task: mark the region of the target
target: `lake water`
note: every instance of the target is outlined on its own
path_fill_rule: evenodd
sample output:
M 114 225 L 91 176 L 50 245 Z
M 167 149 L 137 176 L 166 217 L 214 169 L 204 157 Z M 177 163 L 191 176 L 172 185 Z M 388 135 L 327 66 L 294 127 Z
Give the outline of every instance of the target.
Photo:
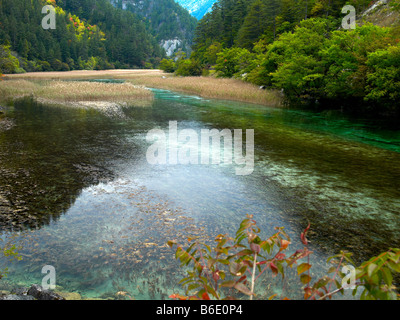
M 0 132 L 0 222 L 3 239 L 15 242 L 20 247 L 21 261 L 9 264 L 3 259 L 0 266 L 9 266 L 9 276 L 0 282 L 0 290 L 42 282 L 42 266 L 53 265 L 56 271 L 56 283 L 62 290 L 79 293 L 83 298 L 103 298 L 166 299 L 171 294 L 180 290 L 179 279 L 185 275 L 174 258 L 174 252 L 164 244 L 169 240 L 177 239 L 183 242 L 189 235 L 211 239 L 220 233 L 234 234 L 245 214 L 253 214 L 264 236 L 272 235 L 275 227 L 284 227 L 292 238 L 291 253 L 302 247 L 298 236 L 310 221 L 311 227 L 309 235 L 314 277 L 324 273 L 328 267 L 325 262 L 327 257 L 344 249 L 354 252 L 356 261 L 364 260 L 392 247 L 400 247 L 400 130 L 386 130 L 377 123 L 365 120 L 350 120 L 340 113 L 330 112 L 320 113 L 272 108 L 250 104 L 207 99 L 154 89 L 155 99 L 151 107 L 125 107 L 117 114 L 107 114 L 91 109 L 72 109 L 38 104 L 28 99 L 18 102 L 6 110 L 5 116 L 11 125 Z M 235 174 L 236 165 L 168 164 L 150 165 L 145 157 L 150 144 L 145 138 L 150 129 L 161 129 L 168 133 L 169 121 L 177 121 L 178 130 L 192 129 L 199 133 L 203 129 L 254 129 L 254 173 L 241 176 Z M 275 292 L 281 292 L 282 282 L 276 277 L 270 286 L 264 279 L 258 286 L 259 298 L 267 297 Z M 294 275 L 287 274 L 284 295 L 300 295 L 299 282 Z M 116 295 L 119 291 L 128 292 L 126 296 Z

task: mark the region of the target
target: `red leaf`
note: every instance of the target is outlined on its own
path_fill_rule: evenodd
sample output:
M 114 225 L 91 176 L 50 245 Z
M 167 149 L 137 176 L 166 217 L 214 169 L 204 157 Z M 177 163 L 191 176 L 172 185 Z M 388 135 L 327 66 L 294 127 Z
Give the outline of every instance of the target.
M 301 242 L 305 245 L 307 245 L 308 244 L 308 240 L 306 239 L 306 235 L 310 227 L 310 223 L 309 223 L 306 229 L 302 232 L 300 236 L 301 240 Z
M 306 257 L 312 253 L 314 252 L 310 251 L 305 247 L 303 250 L 298 250 L 293 254 L 290 256 L 288 265 L 291 266 L 292 264 L 297 262 L 297 260 L 301 259 L 305 257 Z
M 281 240 L 281 248 L 282 250 L 286 249 L 291 242 L 287 240 L 283 240 L 285 239 Z
M 276 265 L 272 262 L 271 261 L 270 266 L 271 270 L 275 275 L 278 274 L 278 269 Z
M 208 292 L 204 292 L 202 295 L 202 299 L 205 300 L 210 300 L 210 298 L 208 294 L 206 293 Z
M 304 298 L 304 299 L 308 299 L 312 294 L 312 289 L 310 287 L 306 287 L 305 289 L 304 287 L 304 293 L 305 291 Z
M 275 259 L 277 260 L 281 260 L 285 259 L 286 255 L 283 253 L 279 253 L 279 252 L 275 255 Z
M 237 282 L 241 282 L 245 280 L 247 277 L 248 276 L 244 275 L 238 280 L 237 281 Z

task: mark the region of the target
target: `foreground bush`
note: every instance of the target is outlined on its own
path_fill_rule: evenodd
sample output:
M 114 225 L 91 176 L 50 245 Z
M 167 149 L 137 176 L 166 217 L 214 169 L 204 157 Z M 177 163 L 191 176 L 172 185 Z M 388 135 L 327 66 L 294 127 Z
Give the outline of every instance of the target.
M 19 255 L 17 246 L 11 242 L 5 242 L 1 237 L 0 240 L 0 256 L 4 256 L 5 257 L 11 262 L 15 260 L 19 261 L 23 258 Z M 4 268 L 0 268 L 0 280 L 8 274 L 8 268 L 6 267 Z
M 185 289 L 186 295 L 174 294 L 169 297 L 184 300 L 235 299 L 244 295 L 248 295 L 251 300 L 256 297 L 255 288 L 257 280 L 266 271 L 271 270 L 273 277 L 279 275 L 283 278 L 287 269 L 296 267 L 297 273 L 303 286 L 303 297 L 307 300 L 321 300 L 330 299 L 334 294 L 343 293 L 346 288 L 353 289 L 352 293 L 356 296 L 358 288 L 362 290 L 360 299 L 378 300 L 396 300 L 400 297 L 393 283 L 393 273 L 400 273 L 400 249 L 391 249 L 354 268 L 355 264 L 351 258 L 351 254 L 343 251 L 339 254 L 329 258 L 327 262 L 334 262 L 338 265 L 331 268 L 327 273 L 333 273 L 332 277 L 326 276 L 313 282 L 310 273 L 311 266 L 309 259 L 311 252 L 307 247 L 309 242 L 306 237 L 310 224 L 300 236 L 304 248 L 297 250 L 291 254 L 287 253 L 291 240 L 282 228 L 277 228 L 277 232 L 267 239 L 263 240 L 257 235 L 260 231 L 251 215 L 241 222 L 235 238 L 220 234 L 215 239 L 216 245 L 213 249 L 208 245 L 192 239 L 187 240 L 193 243 L 186 249 L 174 241 L 167 242 L 170 247 L 176 246 L 176 258 L 180 260 L 182 266 L 191 266 L 187 277 L 179 281 Z M 347 283 L 348 275 L 341 272 L 350 269 L 355 270 L 353 282 Z M 338 275 L 343 281 L 336 280 Z M 268 299 L 278 298 L 274 295 Z M 285 300 L 291 297 L 280 297 Z

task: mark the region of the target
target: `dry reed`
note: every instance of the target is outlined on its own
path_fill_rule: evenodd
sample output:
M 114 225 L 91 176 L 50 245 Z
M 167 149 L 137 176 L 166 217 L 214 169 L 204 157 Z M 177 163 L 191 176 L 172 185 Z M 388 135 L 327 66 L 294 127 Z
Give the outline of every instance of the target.
M 260 90 L 258 86 L 235 79 L 228 79 L 208 77 L 182 77 L 166 76 L 162 77 L 153 75 L 151 76 L 147 76 L 125 77 L 134 84 L 144 85 L 150 87 L 172 90 L 198 95 L 205 98 L 209 98 L 231 100 L 254 103 L 263 105 L 274 106 L 280 106 L 281 104 L 282 98 L 279 91 L 273 90 Z
M 145 105 L 151 102 L 153 98 L 151 91 L 143 87 L 136 86 L 130 83 L 105 83 L 82 81 L 31 81 L 19 79 L 20 80 L 9 80 L 0 82 L 0 101 L 4 102 L 25 96 L 32 96 L 39 101 L 62 104 L 66 104 L 82 102 L 91 102 L 98 101 L 109 102 L 119 104 L 130 104 Z
M 176 77 L 170 74 L 163 73 L 161 70 L 109 70 L 97 71 L 84 70 L 80 71 L 60 72 L 50 72 L 30 73 L 14 75 L 7 75 L 6 78 L 13 79 L 33 79 L 50 80 L 73 79 L 104 79 L 108 78 L 113 79 L 125 79 L 134 84 L 149 87 L 164 89 L 198 95 L 205 98 L 209 98 L 233 100 L 271 106 L 280 106 L 282 101 L 282 96 L 278 91 L 272 90 L 261 90 L 255 85 L 240 80 L 209 77 Z

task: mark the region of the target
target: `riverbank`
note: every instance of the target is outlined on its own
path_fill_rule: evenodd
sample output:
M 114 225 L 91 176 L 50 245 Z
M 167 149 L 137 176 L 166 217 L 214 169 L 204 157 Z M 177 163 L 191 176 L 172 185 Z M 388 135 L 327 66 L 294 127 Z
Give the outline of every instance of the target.
M 149 105 L 153 99 L 153 95 L 151 91 L 141 86 L 134 85 L 130 83 L 104 83 L 84 81 L 36 80 L 32 79 L 8 79 L 10 80 L 0 82 L 0 103 L 9 104 L 16 99 L 26 97 L 32 97 L 39 102 L 85 108 L 96 108 L 105 111 L 115 109 L 127 104 L 133 104 L 143 106 Z
M 6 75 L 4 79 L 23 80 L 51 80 L 86 79 L 124 79 L 137 86 L 143 86 L 161 89 L 171 90 L 185 93 L 198 95 L 204 98 L 208 98 L 229 100 L 253 103 L 276 107 L 282 106 L 282 96 L 279 91 L 271 90 L 260 90 L 258 86 L 238 80 L 209 77 L 177 77 L 159 70 L 105 70 L 101 71 L 79 70 L 81 71 L 57 72 L 44 72 Z

